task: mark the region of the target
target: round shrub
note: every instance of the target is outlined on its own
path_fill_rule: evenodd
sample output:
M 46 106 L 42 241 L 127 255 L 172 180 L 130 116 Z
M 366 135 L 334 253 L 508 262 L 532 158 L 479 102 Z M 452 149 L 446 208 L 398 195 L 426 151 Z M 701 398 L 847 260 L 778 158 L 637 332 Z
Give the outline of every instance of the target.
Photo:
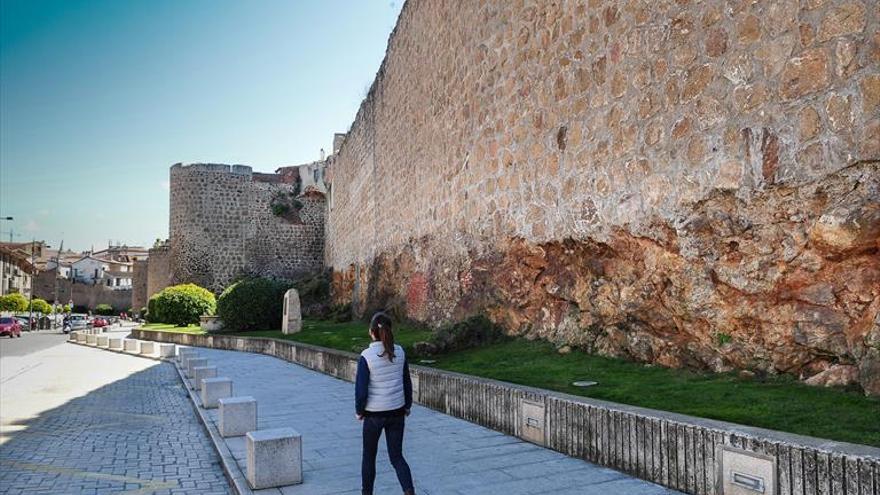
M 281 328 L 281 322 L 283 315 L 283 300 L 285 292 L 293 286 L 293 282 L 282 280 L 276 280 L 265 278 L 246 278 L 234 283 L 225 289 L 219 297 L 217 311 L 223 322 L 225 328 L 244 331 L 255 330 L 268 330 Z
M 114 314 L 114 310 L 112 306 L 108 304 L 99 304 L 94 308 L 94 313 L 98 315 L 110 316 L 110 315 Z
M 0 311 L 21 312 L 28 310 L 29 304 L 28 299 L 20 293 L 11 293 L 6 295 L 0 296 Z
M 183 284 L 165 288 L 150 298 L 148 305 L 148 313 L 150 321 L 185 326 L 189 324 L 197 324 L 201 315 L 213 315 L 216 309 L 216 300 L 214 294 L 207 290 L 194 284 Z

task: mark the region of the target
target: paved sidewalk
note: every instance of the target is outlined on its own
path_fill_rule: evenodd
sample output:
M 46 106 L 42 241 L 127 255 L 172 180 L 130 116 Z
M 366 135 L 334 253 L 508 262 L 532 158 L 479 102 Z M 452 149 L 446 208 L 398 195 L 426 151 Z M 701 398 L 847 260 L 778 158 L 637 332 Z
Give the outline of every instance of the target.
M 68 343 L 61 344 L 23 356 L 6 356 L 0 363 L 0 494 L 228 494 L 230 490 L 213 447 L 195 413 L 173 365 Z
M 513 495 L 550 493 L 557 494 L 632 494 L 645 495 L 677 493 L 612 470 L 600 467 L 416 405 L 407 421 L 404 453 L 411 467 L 419 494 L 447 495 L 452 494 L 496 494 Z M 279 490 L 260 490 L 257 494 L 282 493 L 286 495 L 360 494 L 361 423 L 354 418 L 352 384 L 271 357 L 256 354 L 199 348 L 199 353 L 218 368 L 218 375 L 232 378 L 234 395 L 252 395 L 258 400 L 258 428 L 293 427 L 303 435 L 304 483 Z M 395 494 L 401 491 L 387 457 L 384 442 L 380 442 L 375 494 Z M 244 437 L 225 439 L 241 469 L 245 473 L 246 454 Z M 216 424 L 218 412 L 213 408 L 207 414 Z

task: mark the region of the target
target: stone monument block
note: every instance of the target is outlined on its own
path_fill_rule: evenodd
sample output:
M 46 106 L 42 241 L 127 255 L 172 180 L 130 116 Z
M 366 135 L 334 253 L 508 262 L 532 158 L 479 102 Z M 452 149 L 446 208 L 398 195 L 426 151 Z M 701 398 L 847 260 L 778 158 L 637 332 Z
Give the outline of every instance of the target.
M 525 440 L 540 445 L 545 445 L 545 405 L 541 402 L 536 402 L 528 400 L 522 400 L 520 412 L 520 436 Z
M 299 332 L 302 328 L 302 320 L 300 298 L 296 289 L 290 289 L 285 293 L 284 300 L 284 308 L 282 322 L 282 330 L 283 334 L 291 334 Z

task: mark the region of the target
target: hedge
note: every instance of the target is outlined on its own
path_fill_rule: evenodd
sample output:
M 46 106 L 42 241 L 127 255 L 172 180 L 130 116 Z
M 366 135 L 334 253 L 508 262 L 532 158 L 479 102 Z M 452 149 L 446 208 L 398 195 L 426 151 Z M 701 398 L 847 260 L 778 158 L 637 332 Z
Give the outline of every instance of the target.
M 94 312 L 95 314 L 100 315 L 108 316 L 114 314 L 114 309 L 111 305 L 107 304 L 99 304 L 95 307 Z
M 216 300 L 214 294 L 207 290 L 194 284 L 183 284 L 166 288 L 151 297 L 148 303 L 148 321 L 153 322 L 173 324 L 180 326 L 199 323 L 200 315 L 213 315 L 216 309 Z
M 242 331 L 280 329 L 283 315 L 283 301 L 285 292 L 295 285 L 289 281 L 255 277 L 240 280 L 227 287 L 221 294 L 218 300 L 217 311 L 226 329 Z
M 38 312 L 44 314 L 50 314 L 52 311 L 52 307 L 47 301 L 37 298 L 32 300 L 30 307 L 34 312 Z

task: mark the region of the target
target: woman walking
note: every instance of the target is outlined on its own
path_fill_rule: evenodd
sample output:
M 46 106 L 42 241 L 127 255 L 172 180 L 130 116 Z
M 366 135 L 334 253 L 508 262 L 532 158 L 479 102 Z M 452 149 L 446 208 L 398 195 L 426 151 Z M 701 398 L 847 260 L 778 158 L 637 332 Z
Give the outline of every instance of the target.
M 389 457 L 405 495 L 414 495 L 414 487 L 409 466 L 403 456 L 402 448 L 405 419 L 409 414 L 412 403 L 412 386 L 405 354 L 401 346 L 395 345 L 390 316 L 378 311 L 372 318 L 369 331 L 372 342 L 368 348 L 362 352 L 358 364 L 356 380 L 356 418 L 363 421 L 362 489 L 363 495 L 372 495 L 376 472 L 375 464 L 379 439 L 384 429 Z

